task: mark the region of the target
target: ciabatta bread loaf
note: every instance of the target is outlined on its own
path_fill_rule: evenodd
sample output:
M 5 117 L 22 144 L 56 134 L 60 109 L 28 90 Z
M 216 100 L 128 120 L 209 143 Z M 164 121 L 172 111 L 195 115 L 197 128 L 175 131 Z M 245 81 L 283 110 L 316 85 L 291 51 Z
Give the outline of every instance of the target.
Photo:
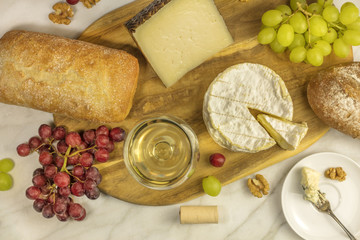
M 337 65 L 321 71 L 311 79 L 308 85 L 307 92 L 308 101 L 315 114 L 325 123 L 331 127 L 336 129 L 355 138 L 360 138 L 360 62 Z
M 9 31 L 0 40 L 0 102 L 27 107 L 67 116 L 72 118 L 103 122 L 118 122 L 124 119 L 130 111 L 137 84 L 139 66 L 136 58 L 124 51 L 109 48 L 81 41 L 40 33 L 24 31 Z

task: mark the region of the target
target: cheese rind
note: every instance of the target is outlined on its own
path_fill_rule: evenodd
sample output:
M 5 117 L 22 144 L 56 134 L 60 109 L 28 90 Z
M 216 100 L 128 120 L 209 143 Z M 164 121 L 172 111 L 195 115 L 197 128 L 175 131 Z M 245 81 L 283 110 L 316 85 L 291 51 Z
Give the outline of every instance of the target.
M 254 109 L 291 120 L 293 115 L 293 106 L 291 98 L 282 79 L 274 72 L 270 69 L 260 64 L 242 63 L 231 67 L 219 74 L 209 87 L 205 95 L 203 110 L 204 121 L 211 136 L 218 144 L 228 149 L 233 151 L 256 152 L 267 149 L 276 144 L 274 140 L 251 114 L 249 108 Z
M 301 141 L 305 136 L 308 130 L 308 126 L 305 122 L 301 123 L 296 123 L 286 120 L 274 117 L 264 114 L 260 114 L 256 116 L 258 120 L 266 130 L 267 130 L 271 137 L 273 137 L 280 147 L 287 150 L 295 150 L 299 145 Z
M 169 87 L 191 70 L 198 66 L 213 55 L 234 42 L 213 0 L 172 0 L 164 6 L 142 24 L 138 26 L 132 34 L 139 47 L 144 55 L 166 87 Z

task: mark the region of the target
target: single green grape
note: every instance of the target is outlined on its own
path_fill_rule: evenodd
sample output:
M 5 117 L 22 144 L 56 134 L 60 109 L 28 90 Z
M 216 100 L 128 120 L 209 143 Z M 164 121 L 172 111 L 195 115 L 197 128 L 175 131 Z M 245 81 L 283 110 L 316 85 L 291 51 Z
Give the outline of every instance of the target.
M 12 170 L 14 166 L 14 164 L 13 160 L 9 158 L 5 158 L 5 159 L 0 160 L 0 172 L 8 172 Z
M 319 16 L 312 16 L 309 21 L 310 27 L 309 27 L 311 34 L 313 34 L 315 36 L 321 37 L 325 35 L 327 33 L 328 29 L 326 21 L 321 17 Z
M 291 50 L 290 55 L 289 57 L 291 62 L 295 63 L 299 63 L 305 60 L 307 51 L 303 46 L 298 46 Z
M 323 36 L 321 38 L 329 43 L 333 43 L 338 37 L 338 35 L 335 29 L 331 28 L 329 28 L 327 33 Z
M 350 24 L 346 25 L 347 29 L 351 30 L 355 30 L 360 31 L 360 17 L 358 17 L 357 20 Z
M 315 42 L 314 47 L 315 48 L 317 48 L 321 50 L 323 56 L 327 56 L 331 53 L 332 49 L 330 43 L 326 42 L 328 41 L 323 40 L 319 40 Z
M 278 41 L 276 37 L 273 42 L 270 43 L 270 46 L 273 51 L 277 53 L 283 53 L 285 51 L 286 47 L 282 46 Z
M 312 3 L 308 6 L 307 11 L 313 14 L 317 14 L 321 15 L 323 11 L 323 7 L 318 3 Z
M 325 7 L 330 6 L 333 4 L 333 0 L 319 0 L 317 1 L 319 5 L 325 8 Z
M 311 43 L 309 42 L 314 43 L 316 41 L 321 39 L 321 37 L 315 36 L 312 34 L 309 35 L 309 33 L 307 30 L 304 35 L 304 36 L 306 43 Z
M 269 10 L 265 12 L 262 17 L 262 23 L 266 26 L 273 27 L 279 24 L 283 19 L 282 12 L 278 10 Z
M 322 15 L 325 20 L 329 22 L 336 22 L 338 20 L 339 16 L 339 10 L 334 6 L 328 6 L 323 10 Z
M 290 45 L 293 42 L 294 38 L 294 31 L 293 27 L 289 24 L 282 24 L 278 30 L 277 37 L 278 42 L 283 46 L 286 47 Z
M 278 6 L 274 9 L 281 11 L 284 17 L 285 16 L 290 16 L 292 14 L 292 10 L 291 9 L 288 5 L 283 4 Z
M 258 39 L 259 43 L 264 44 L 270 44 L 276 37 L 276 32 L 274 28 L 269 27 L 261 30 L 258 35 Z
M 360 45 L 360 31 L 352 30 L 347 30 L 344 32 L 343 39 L 348 45 L 356 46 Z
M 307 2 L 305 1 L 307 0 L 290 0 L 290 6 L 293 11 L 294 9 L 294 11 L 298 9 L 298 4 L 297 6 L 298 1 L 300 3 L 302 8 L 305 9 L 306 9 Z
M 350 54 L 351 50 L 351 46 L 346 43 L 342 38 L 338 38 L 340 39 L 336 39 L 333 44 L 333 49 L 336 56 L 344 58 L 348 56 Z
M 317 48 L 311 48 L 313 49 L 308 49 L 306 54 L 306 58 L 309 63 L 314 66 L 321 66 L 323 63 L 323 56 L 321 50 Z
M 340 12 L 339 18 L 340 22 L 346 25 L 350 24 L 356 21 L 359 16 L 359 10 L 354 4 L 350 2 L 346 2 L 346 3 L 342 5 Z
M 218 195 L 220 195 L 219 194 L 221 190 L 221 184 L 219 180 L 215 177 L 213 176 L 209 176 L 204 178 L 203 178 L 202 182 L 202 186 L 205 193 L 209 195 L 214 197 Z
M 297 47 L 301 46 L 305 46 L 305 39 L 303 35 L 304 34 L 296 34 L 295 33 L 294 38 L 293 42 L 288 46 L 288 48 L 290 51 Z
M 0 172 L 0 191 L 6 191 L 10 189 L 13 185 L 13 180 L 12 178 L 9 174 L 4 172 Z
M 304 33 L 307 29 L 308 27 L 306 18 L 302 12 L 297 12 L 290 18 L 289 22 L 292 27 L 293 27 L 294 31 L 294 32 L 299 33 Z

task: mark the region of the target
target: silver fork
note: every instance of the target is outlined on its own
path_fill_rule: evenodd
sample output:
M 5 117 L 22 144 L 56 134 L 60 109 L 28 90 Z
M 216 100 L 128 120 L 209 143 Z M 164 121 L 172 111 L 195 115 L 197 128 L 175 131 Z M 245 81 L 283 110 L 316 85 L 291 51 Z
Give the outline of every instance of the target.
M 330 215 L 341 227 L 346 233 L 351 240 L 356 240 L 356 239 L 351 233 L 340 221 L 335 215 L 332 210 L 331 207 L 330 203 L 326 198 L 324 195 L 324 193 L 322 193 L 319 191 L 318 190 L 319 200 L 316 204 L 312 202 L 312 203 L 320 212 L 324 212 Z

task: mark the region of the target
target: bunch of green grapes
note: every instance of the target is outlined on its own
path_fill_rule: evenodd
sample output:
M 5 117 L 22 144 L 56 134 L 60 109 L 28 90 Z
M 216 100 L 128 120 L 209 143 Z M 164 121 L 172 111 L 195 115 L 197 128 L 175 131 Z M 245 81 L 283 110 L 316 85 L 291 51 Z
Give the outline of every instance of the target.
M 11 189 L 11 188 L 13 185 L 13 180 L 11 176 L 8 172 L 12 170 L 14 166 L 14 162 L 10 159 L 9 158 L 5 158 L 1 160 L 0 161 L 0 191 L 5 191 Z
M 295 63 L 306 62 L 316 66 L 322 65 L 324 57 L 330 54 L 333 50 L 336 56 L 344 58 L 348 56 L 351 52 L 351 46 L 356 46 L 360 45 L 360 23 L 359 10 L 353 3 L 349 2 L 344 3 L 339 11 L 333 4 L 333 0 L 319 0 L 315 3 L 307 4 L 306 0 L 291 0 L 289 5 L 279 5 L 274 9 L 266 11 L 262 17 L 263 28 L 258 35 L 258 41 L 262 44 L 270 44 L 271 49 L 277 53 L 281 53 L 288 49 L 290 53 L 289 60 Z

